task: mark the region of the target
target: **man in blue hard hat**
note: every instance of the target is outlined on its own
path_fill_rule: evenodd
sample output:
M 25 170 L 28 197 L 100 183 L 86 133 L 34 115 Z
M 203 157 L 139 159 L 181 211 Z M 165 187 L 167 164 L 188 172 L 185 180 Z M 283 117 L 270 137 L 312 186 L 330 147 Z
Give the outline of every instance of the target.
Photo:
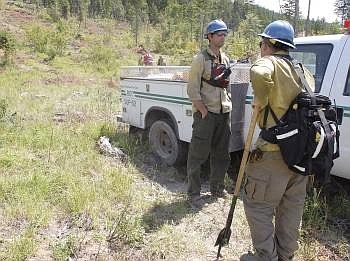
M 270 143 L 259 135 L 256 145 L 256 149 L 251 153 L 250 161 L 246 170 L 247 178 L 243 192 L 244 207 L 250 230 L 255 253 L 249 253 L 242 256 L 240 260 L 249 261 L 258 261 L 262 260 L 277 261 L 293 260 L 294 254 L 298 247 L 298 232 L 302 216 L 308 178 L 290 170 L 283 160 L 281 153 L 277 144 Z M 259 120 L 259 128 L 267 130 L 276 125 L 277 121 L 286 113 L 292 102 L 302 90 L 303 86 L 291 63 L 292 59 L 289 55 L 289 49 L 295 48 L 293 27 L 287 21 L 274 21 L 267 26 L 261 35 L 260 50 L 262 58 L 258 59 L 251 67 L 250 76 L 254 93 L 254 106 L 258 106 L 260 110 Z M 302 65 L 305 77 L 310 86 L 314 86 L 314 81 L 310 72 Z M 273 217 L 275 217 L 275 221 L 273 225 Z
M 207 48 L 194 57 L 190 70 L 187 91 L 189 98 L 192 102 L 193 108 L 193 126 L 192 137 L 189 149 L 187 165 L 188 185 L 188 194 L 189 198 L 194 205 L 199 206 L 201 201 L 201 180 L 200 178 L 201 166 L 210 156 L 210 191 L 212 196 L 217 197 L 223 197 L 227 194 L 224 188 L 224 177 L 228 167 L 229 162 L 228 143 L 230 134 L 229 115 L 232 106 L 228 95 L 227 88 L 229 85 L 229 75 L 223 76 L 223 72 L 229 67 L 229 59 L 221 50 L 225 42 L 228 31 L 227 25 L 221 20 L 213 20 L 207 26 L 205 36 L 208 40 L 209 44 Z

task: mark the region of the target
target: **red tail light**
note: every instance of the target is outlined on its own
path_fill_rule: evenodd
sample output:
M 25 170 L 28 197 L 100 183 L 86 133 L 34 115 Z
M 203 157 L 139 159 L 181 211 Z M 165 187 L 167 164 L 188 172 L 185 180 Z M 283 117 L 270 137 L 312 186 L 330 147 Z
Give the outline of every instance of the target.
M 344 21 L 344 28 L 346 29 L 350 29 L 350 19 L 348 19 Z

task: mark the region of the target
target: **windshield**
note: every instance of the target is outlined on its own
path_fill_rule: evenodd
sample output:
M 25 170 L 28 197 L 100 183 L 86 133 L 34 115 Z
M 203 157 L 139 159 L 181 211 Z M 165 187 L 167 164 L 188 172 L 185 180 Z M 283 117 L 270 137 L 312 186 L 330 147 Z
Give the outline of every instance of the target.
M 324 76 L 328 63 L 333 48 L 333 44 L 297 44 L 295 49 L 290 50 L 290 55 L 295 59 L 300 62 L 310 70 L 313 75 L 315 79 L 315 92 L 320 92 Z

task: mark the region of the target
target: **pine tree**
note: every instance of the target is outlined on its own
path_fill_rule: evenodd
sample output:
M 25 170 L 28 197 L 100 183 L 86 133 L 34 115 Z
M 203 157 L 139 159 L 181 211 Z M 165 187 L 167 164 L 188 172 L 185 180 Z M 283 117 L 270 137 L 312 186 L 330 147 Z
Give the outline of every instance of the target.
M 286 20 L 287 20 L 293 25 L 295 32 L 296 36 L 298 34 L 299 30 L 299 18 L 301 14 L 299 7 L 299 0 L 283 0 L 281 6 L 281 10 Z
M 310 14 L 311 4 L 311 0 L 308 0 L 308 8 L 307 17 L 305 25 L 305 36 L 308 36 L 310 33 Z
M 335 3 L 335 13 L 341 18 L 342 22 L 346 19 L 350 19 L 350 0 L 336 0 Z

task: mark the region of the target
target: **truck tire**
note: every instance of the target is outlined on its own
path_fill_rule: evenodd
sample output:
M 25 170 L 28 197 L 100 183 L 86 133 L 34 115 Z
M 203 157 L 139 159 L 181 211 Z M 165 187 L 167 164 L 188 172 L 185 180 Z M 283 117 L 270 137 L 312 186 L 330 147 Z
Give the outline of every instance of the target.
M 163 162 L 170 166 L 176 165 L 177 166 L 182 165 L 186 162 L 187 156 L 187 144 L 184 142 L 178 140 L 175 132 L 169 120 L 165 119 L 161 119 L 154 122 L 151 127 L 149 131 L 149 143 L 153 152 L 161 158 Z

